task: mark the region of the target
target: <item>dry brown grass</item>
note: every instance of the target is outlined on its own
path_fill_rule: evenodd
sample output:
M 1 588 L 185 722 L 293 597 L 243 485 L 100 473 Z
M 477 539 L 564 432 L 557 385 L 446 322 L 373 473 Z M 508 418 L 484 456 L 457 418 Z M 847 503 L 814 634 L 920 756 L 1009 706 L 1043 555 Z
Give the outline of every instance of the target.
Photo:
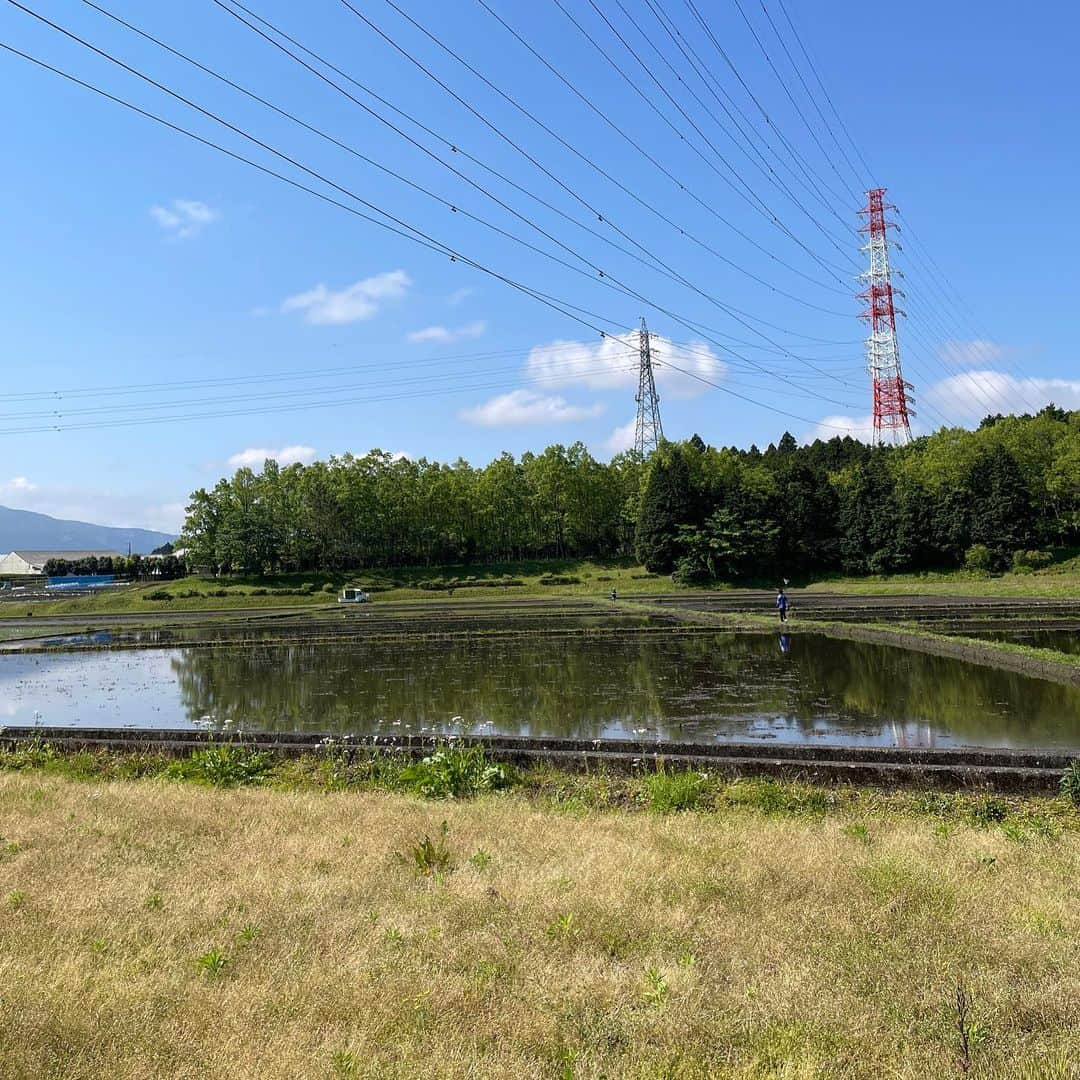
M 28 772 L 0 775 L 0 1072 L 5 1078 L 600 1077 L 943 1077 L 963 1075 L 955 1002 L 958 980 L 971 995 L 971 1077 L 1075 1077 L 1080 1048 L 1080 832 L 1019 843 L 999 829 L 936 829 L 932 820 L 897 813 L 854 828 L 835 818 L 788 818 L 738 810 L 717 814 L 557 813 L 515 795 L 440 805 L 394 794 L 216 790 L 159 781 L 88 783 Z M 456 867 L 443 877 L 425 877 L 397 857 L 445 820 Z M 228 958 L 221 975 L 207 974 L 197 959 L 215 948 Z

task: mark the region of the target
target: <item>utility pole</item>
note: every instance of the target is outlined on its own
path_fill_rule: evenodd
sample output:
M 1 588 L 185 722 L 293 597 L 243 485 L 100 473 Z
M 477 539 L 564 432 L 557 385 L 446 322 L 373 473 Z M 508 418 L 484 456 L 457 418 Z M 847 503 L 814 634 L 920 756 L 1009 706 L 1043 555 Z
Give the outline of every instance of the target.
M 664 438 L 659 411 L 659 397 L 656 390 L 652 364 L 653 359 L 650 335 L 643 316 L 639 333 L 639 385 L 636 398 L 637 408 L 635 431 L 635 450 L 643 456 L 656 449 Z
M 860 315 L 871 327 L 870 337 L 866 341 L 867 369 L 872 381 L 873 421 L 873 445 L 903 445 L 911 441 L 910 417 L 917 415 L 910 407 L 915 399 L 907 393 L 915 388 L 903 378 L 896 328 L 896 314 L 904 314 L 894 305 L 894 295 L 904 295 L 891 284 L 888 229 L 898 227 L 884 216 L 887 210 L 896 208 L 884 202 L 885 188 L 867 191 L 868 205 L 858 212 L 869 220 L 859 231 L 869 236 L 869 243 L 861 249 L 870 255 L 870 269 L 859 277 L 868 284 L 858 298 L 868 301 L 868 306 Z

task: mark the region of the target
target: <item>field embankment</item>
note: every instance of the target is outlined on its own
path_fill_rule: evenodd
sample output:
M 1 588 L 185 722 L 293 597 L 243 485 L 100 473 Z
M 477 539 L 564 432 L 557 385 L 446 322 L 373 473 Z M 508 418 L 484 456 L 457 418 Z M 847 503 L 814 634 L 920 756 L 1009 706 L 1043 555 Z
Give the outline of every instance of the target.
M 0 774 L 3 984 L 0 1000 L 0 1056 L 9 1077 L 481 1077 L 1070 1076 L 1080 1051 L 1079 905 L 1080 822 L 1063 801 L 817 790 L 758 782 L 713 786 L 706 810 L 648 813 L 685 805 L 686 790 L 662 781 L 540 775 L 529 790 L 447 802 L 372 790 L 318 790 L 336 775 L 320 771 L 289 788 L 214 789 L 175 781 L 79 781 L 41 767 Z
M 614 587 L 620 597 L 666 594 L 681 595 L 703 587 L 684 588 L 674 583 L 669 575 L 652 574 L 631 560 L 564 559 L 476 565 L 379 569 L 344 572 L 220 578 L 188 577 L 174 581 L 142 583 L 89 596 L 47 600 L 6 600 L 0 604 L 0 617 L 31 611 L 39 615 L 152 614 L 173 611 L 221 611 L 335 605 L 340 590 L 348 584 L 370 589 L 374 603 L 389 601 L 444 601 L 523 597 L 605 597 Z M 1080 560 L 1079 556 L 1038 571 L 992 575 L 962 571 L 867 577 L 820 577 L 798 582 L 797 587 L 808 594 L 830 593 L 885 596 L 982 597 L 1064 599 L 1080 598 Z M 718 583 L 709 590 L 722 595 L 738 583 Z M 757 590 L 766 597 L 776 582 L 761 581 Z

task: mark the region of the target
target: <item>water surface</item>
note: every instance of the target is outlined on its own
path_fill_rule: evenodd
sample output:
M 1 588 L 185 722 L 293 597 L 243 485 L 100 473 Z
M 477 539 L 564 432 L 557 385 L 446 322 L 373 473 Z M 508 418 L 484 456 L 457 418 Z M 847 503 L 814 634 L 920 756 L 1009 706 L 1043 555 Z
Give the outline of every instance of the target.
M 1080 655 L 1080 629 L 1002 629 L 965 632 L 961 630 L 956 632 L 972 638 L 1007 642 L 1052 650 L 1073 655 Z
M 854 744 L 1080 748 L 1080 690 L 1008 672 L 878 645 L 833 640 L 820 635 L 707 634 L 493 639 L 369 643 L 355 642 L 0 655 L 0 723 L 93 726 L 238 728 L 392 734 L 443 732 L 694 740 L 749 740 Z

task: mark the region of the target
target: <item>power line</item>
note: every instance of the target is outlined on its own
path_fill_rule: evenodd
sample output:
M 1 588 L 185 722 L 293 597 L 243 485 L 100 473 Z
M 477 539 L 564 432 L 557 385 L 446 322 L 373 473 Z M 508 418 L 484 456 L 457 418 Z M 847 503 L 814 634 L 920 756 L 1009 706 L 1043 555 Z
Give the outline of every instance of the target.
M 840 205 L 849 205 L 849 196 L 838 194 L 824 178 L 812 168 L 806 160 L 792 145 L 773 121 L 767 110 L 754 93 L 700 12 L 694 0 L 684 0 L 684 3 L 712 45 L 735 76 L 737 80 L 760 113 L 768 128 L 772 130 L 781 144 L 803 172 L 811 186 L 815 188 L 824 201 L 823 190 L 828 192 Z
M 719 159 L 737 178 L 749 194 L 744 194 L 727 181 L 740 196 L 801 248 L 825 269 L 836 270 L 834 265 L 819 257 L 791 231 L 742 178 L 670 92 L 593 0 L 588 0 L 589 4 L 631 56 L 635 62 Z M 670 120 L 613 59 L 610 55 L 566 8 L 560 0 L 552 0 L 630 87 L 675 134 L 709 164 L 704 156 Z M 842 256 L 847 254 L 825 230 L 821 231 Z
M 237 8 L 278 36 L 443 144 L 452 153 L 463 157 L 553 213 L 626 255 L 679 283 L 693 288 L 688 279 L 634 239 L 632 235 L 616 225 L 608 214 L 583 199 L 578 192 L 555 176 L 552 180 L 589 211 L 590 215 L 626 239 L 637 251 L 628 249 L 560 208 L 468 152 L 458 141 L 448 139 L 412 115 L 396 106 L 369 87 L 237 0 L 230 0 L 231 7 L 214 0 L 219 7 L 298 63 L 318 78 L 384 122 L 384 118 L 356 99 L 339 85 L 233 10 Z M 847 318 L 846 313 L 832 311 L 786 291 L 748 270 L 675 221 L 588 159 L 591 165 L 645 209 L 682 236 L 739 273 L 770 290 L 774 294 L 821 313 Z M 806 335 L 776 326 L 749 313 L 727 305 L 730 309 L 751 320 L 800 338 L 815 340 Z M 527 160 L 549 175 L 529 154 L 498 129 L 497 134 Z M 796 271 L 810 282 L 823 288 L 834 288 Z M 439 157 L 436 161 L 448 167 Z
M 386 2 L 406 20 L 508 103 L 566 149 L 644 208 L 662 218 L 667 218 L 596 162 L 594 157 L 580 150 L 484 75 L 466 60 L 404 11 L 391 0 Z M 380 27 L 346 0 L 339 0 L 343 5 L 401 55 L 458 102 L 498 137 L 509 144 L 573 198 L 614 228 L 610 219 L 588 204 L 576 191 L 559 179 L 545 166 L 466 100 Z M 763 254 L 792 272 L 824 288 L 832 288 L 810 277 L 764 247 L 706 203 L 701 203 L 716 218 Z M 690 235 L 686 229 L 668 221 L 685 236 Z M 632 239 L 623 230 L 617 229 L 626 239 Z M 815 257 L 815 261 L 824 266 L 821 259 Z M 223 0 L 213 0 L 221 7 Z
M 1 41 L 0 48 L 74 84 L 90 91 L 141 116 L 189 138 L 232 159 L 363 220 L 468 266 L 502 282 L 599 334 L 601 338 L 610 338 L 629 348 L 629 343 L 603 329 L 576 311 L 582 310 L 514 280 L 434 240 L 410 225 L 403 228 L 374 217 L 285 175 L 119 97 L 23 51 Z M 748 403 L 800 422 L 821 426 L 818 421 L 777 408 L 704 378 L 698 374 L 669 363 L 669 367 Z M 392 222 L 398 220 L 375 208 Z M 195 419 L 205 417 L 205 412 L 189 417 Z M 837 425 L 826 425 L 842 431 L 847 429 Z M 148 422 L 164 422 L 157 419 Z
M 773 61 L 769 52 L 746 13 L 740 0 L 732 0 L 764 56 L 769 67 L 776 77 L 789 101 L 819 150 L 842 185 L 853 199 L 857 197 L 854 191 L 849 187 L 828 153 L 825 149 L 812 125 L 810 124 L 786 82 Z
M 872 176 L 872 172 L 837 108 L 783 0 L 777 0 L 790 30 L 826 102 L 868 176 Z M 856 178 L 859 179 L 859 173 L 844 150 L 835 132 L 824 116 L 768 11 L 763 0 L 761 5 L 796 74 Z M 938 319 L 939 329 L 944 334 L 943 348 L 951 335 L 947 325 L 952 320 L 946 311 L 950 303 L 946 290 L 938 289 L 946 307 L 940 307 L 928 293 L 919 292 L 929 312 L 933 312 Z M 992 399 L 985 395 L 977 379 L 954 364 L 939 349 L 938 356 L 946 370 L 952 370 L 954 377 L 965 377 L 988 408 L 993 408 Z M 917 235 L 905 223 L 905 232 L 923 252 L 927 261 L 935 266 L 934 260 Z M 1013 370 L 1013 376 L 1018 380 L 1017 393 L 1025 404 L 1034 411 L 1035 407 L 1022 392 L 1022 378 Z M 922 264 L 926 282 L 935 288 L 934 274 L 929 265 Z M 960 300 L 959 294 L 953 286 L 953 293 Z M 953 305 L 955 314 L 960 315 L 959 310 Z M 976 329 L 976 338 L 982 337 Z
M 825 235 L 835 243 L 835 238 L 776 171 L 743 128 L 727 103 L 713 89 L 700 67 L 693 50 L 685 45 L 667 17 L 652 0 L 644 0 L 647 7 L 687 64 L 718 103 L 731 125 L 726 125 L 683 77 L 678 67 L 643 28 L 621 0 L 615 0 L 617 6 L 641 37 L 648 41 L 658 56 L 675 78 L 719 129 L 723 131 L 762 175 L 785 196 Z M 850 227 L 830 204 L 825 207 L 847 231 Z M 732 128 L 740 135 L 746 147 L 732 134 Z
M 8 0 L 9 3 L 86 48 L 244 138 L 365 206 L 383 214 L 412 231 L 412 227 L 320 173 L 307 167 L 301 162 L 178 93 L 104 50 L 23 5 L 17 0 Z M 636 292 L 613 278 L 607 279 L 605 273 L 597 267 L 601 285 L 621 291 L 667 315 L 693 331 L 712 330 L 685 318 Z M 475 220 L 493 229 L 501 235 L 521 244 L 533 252 L 540 254 L 577 273 L 585 273 L 577 267 L 474 215 L 468 214 Z M 799 359 L 809 367 L 821 371 L 813 363 L 791 353 L 792 358 Z M 780 381 L 789 381 L 783 374 L 770 373 Z M 765 335 L 747 326 L 772 344 L 777 344 Z M 837 404 L 845 404 L 822 395 L 822 399 Z M 714 341 L 717 347 L 729 352 L 734 351 Z M 745 358 L 741 358 L 765 371 L 766 369 Z M 443 202 L 453 210 L 452 204 Z

